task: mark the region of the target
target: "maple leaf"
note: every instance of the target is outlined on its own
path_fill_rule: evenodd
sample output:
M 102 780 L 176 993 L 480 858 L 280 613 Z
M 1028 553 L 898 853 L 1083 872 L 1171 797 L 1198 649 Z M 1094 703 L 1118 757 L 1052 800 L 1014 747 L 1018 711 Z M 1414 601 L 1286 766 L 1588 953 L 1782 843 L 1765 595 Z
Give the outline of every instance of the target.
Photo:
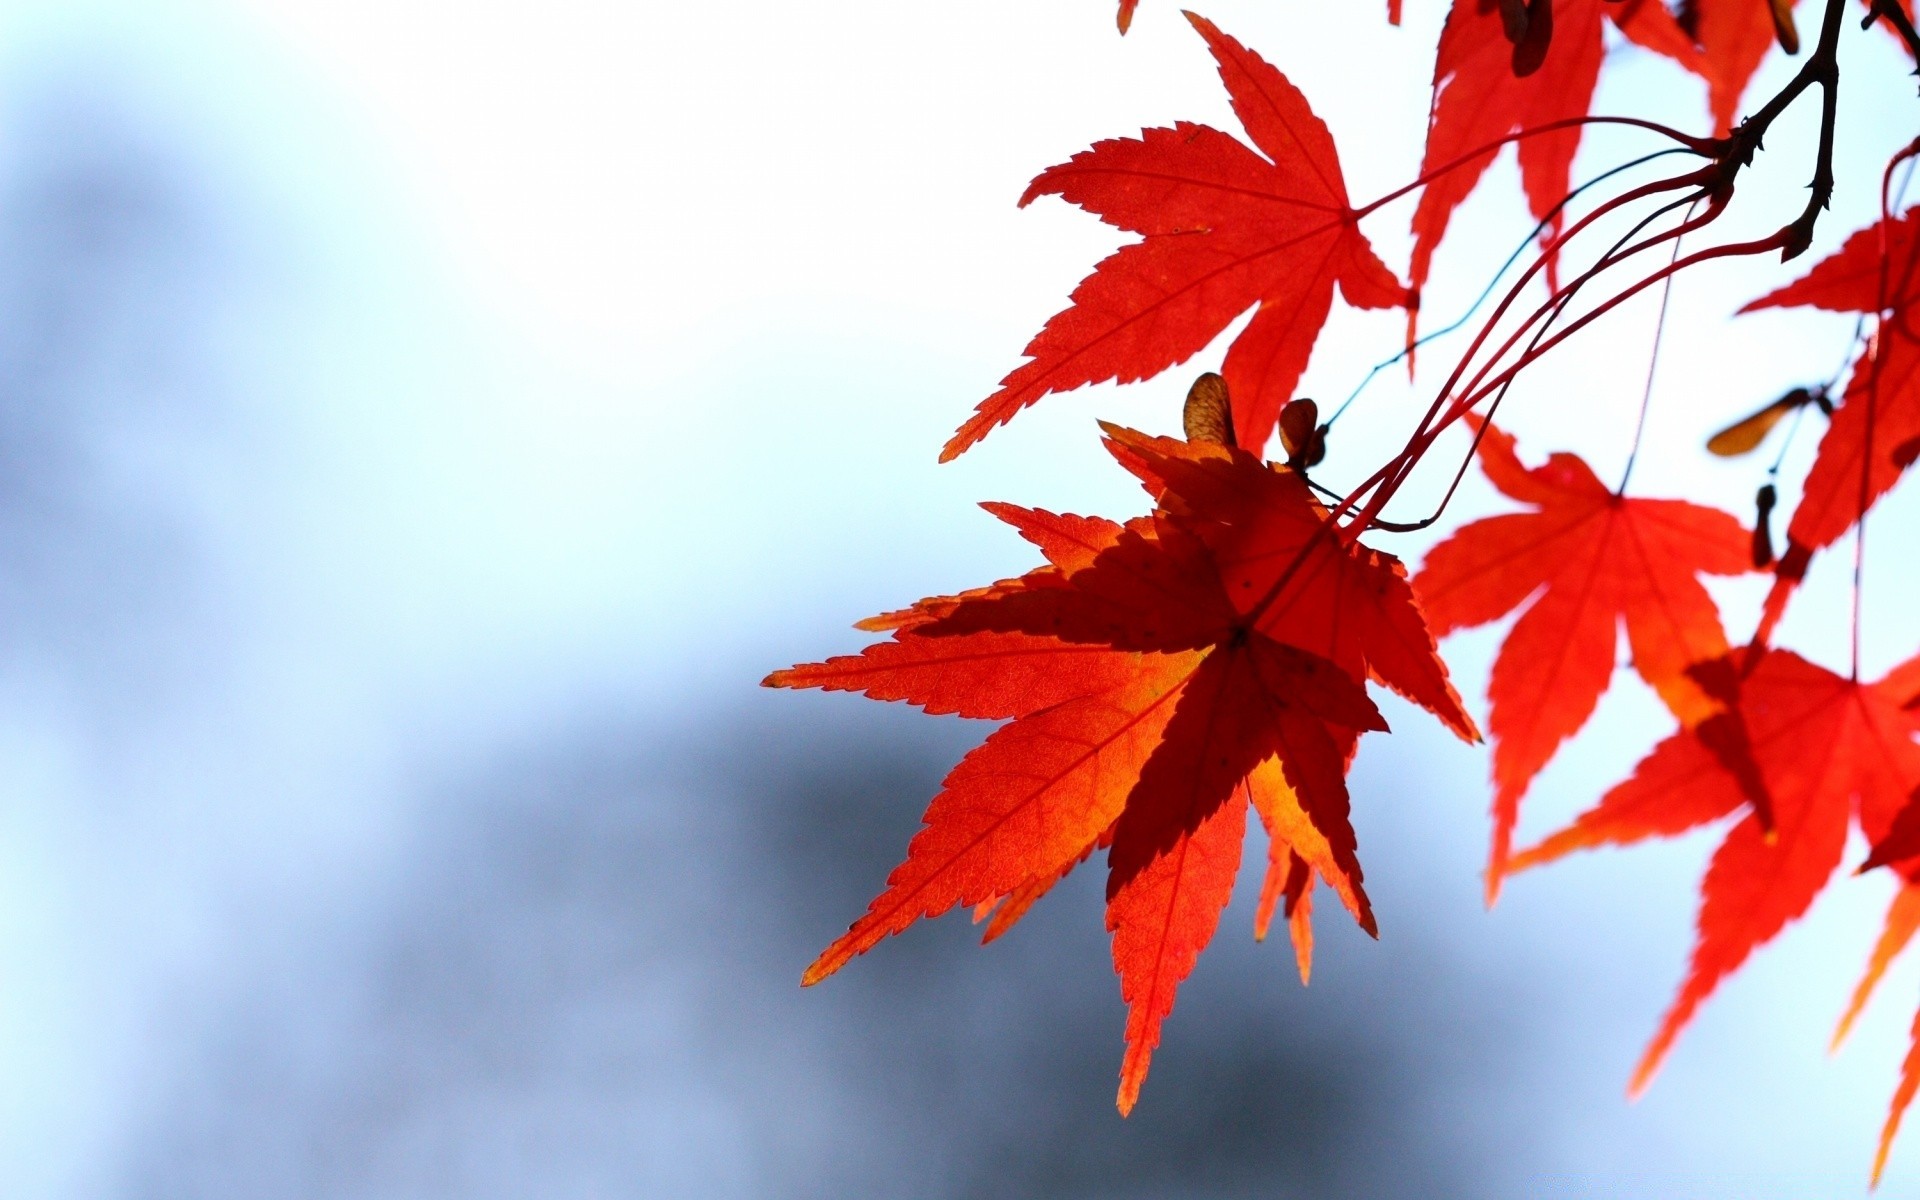
M 1740 314 L 1773 308 L 1809 306 L 1837 312 L 1874 313 L 1890 308 L 1905 308 L 1920 291 L 1920 274 L 1915 271 L 1916 234 L 1920 232 L 1920 205 L 1895 218 L 1856 231 L 1832 254 L 1810 268 L 1803 277 L 1741 307 Z
M 1367 900 L 1357 878 L 1347 877 L 1325 836 L 1317 829 L 1286 781 L 1277 761 L 1271 759 L 1257 767 L 1247 780 L 1250 800 L 1269 834 L 1269 862 L 1256 910 L 1254 933 L 1256 940 L 1265 940 L 1275 911 L 1282 901 L 1303 986 L 1310 980 L 1313 943 L 1311 924 L 1311 894 L 1316 877 L 1328 880 L 1342 901 L 1365 925 L 1371 918 Z
M 1235 878 L 1249 803 L 1289 854 L 1330 883 L 1364 928 L 1372 932 L 1344 778 L 1360 732 L 1386 727 L 1361 682 L 1372 676 L 1429 708 L 1464 736 L 1473 735 L 1396 560 L 1345 540 L 1293 470 L 1269 467 L 1238 448 L 1157 438 L 1109 427 L 1109 448 L 1156 493 L 1152 518 L 1124 525 L 995 505 L 992 510 L 1048 553 L 1047 566 L 973 593 L 925 600 L 891 620 L 891 638 L 856 654 L 774 673 L 768 685 L 852 690 L 964 715 L 1013 718 L 953 768 L 899 866 L 867 911 L 806 970 L 811 984 L 920 917 L 968 904 L 994 938 L 1097 846 L 1108 844 L 1107 924 L 1129 1014 L 1118 1104 L 1124 1114 L 1134 1104 L 1178 987 L 1213 934 Z M 1306 883 L 1296 882 L 1288 904 L 1306 973 Z
M 1490 681 L 1494 829 L 1486 879 L 1488 902 L 1498 894 L 1521 801 L 1534 777 L 1592 714 L 1614 671 L 1617 627 L 1624 622 L 1635 667 L 1684 723 L 1698 723 L 1719 708 L 1685 672 L 1691 664 L 1724 653 L 1728 646 L 1715 605 L 1697 578 L 1700 573 L 1731 574 L 1749 570 L 1749 533 L 1726 513 L 1681 501 L 1623 497 L 1602 484 L 1580 457 L 1558 452 L 1536 469 L 1521 464 L 1511 435 L 1483 424 L 1478 449 L 1482 470 L 1501 492 L 1536 509 L 1486 518 L 1466 525 L 1430 551 L 1413 586 L 1435 636 L 1488 622 L 1524 607 L 1495 660 Z
M 1689 7 L 1691 30 L 1700 44 L 1700 58 L 1693 67 L 1708 83 L 1708 102 L 1716 134 L 1723 135 L 1732 127 L 1744 91 L 1766 56 L 1778 42 L 1774 5 L 1762 0 L 1694 0 Z M 1785 11 L 1790 12 L 1797 0 L 1777 0 Z
M 1111 545 L 1123 526 L 1103 518 L 1051 513 L 998 502 L 987 502 L 980 506 L 1014 527 L 1027 540 L 1038 547 L 1056 571 L 1070 572 L 1089 565 L 1099 550 Z M 952 610 L 961 600 L 994 595 L 1026 586 L 1022 580 L 1005 580 L 955 596 L 929 597 L 903 609 L 886 612 L 855 622 L 855 628 L 870 632 L 885 632 L 922 624 Z
M 1431 262 L 1455 208 L 1467 198 L 1499 151 L 1473 152 L 1512 133 L 1587 116 L 1603 58 L 1602 11 L 1633 41 L 1692 68 L 1699 52 L 1658 0 L 1559 0 L 1551 6 L 1552 38 L 1539 69 L 1517 77 L 1512 62 L 1515 47 L 1509 42 L 1498 6 L 1478 0 L 1455 0 L 1442 31 L 1434 67 L 1432 104 L 1421 174 L 1427 176 L 1459 163 L 1429 180 L 1414 213 L 1410 284 L 1416 293 L 1425 285 Z M 1571 167 L 1582 135 L 1577 126 L 1536 134 L 1516 143 L 1523 188 L 1532 214 L 1543 221 L 1568 196 Z
M 1883 923 L 1883 929 L 1871 954 L 1868 966 L 1857 986 L 1833 1036 L 1832 1048 L 1837 1049 L 1849 1032 L 1888 968 L 1920 929 L 1920 887 L 1906 882 L 1895 895 Z M 1872 1183 L 1877 1186 L 1905 1113 L 1920 1085 L 1920 1014 L 1916 1014 L 1909 1052 L 1904 1058 L 1901 1073 L 1877 1147 L 1871 1177 Z
M 1234 109 L 1254 148 L 1212 127 L 1184 122 L 1102 142 L 1037 176 L 1019 202 L 1054 194 L 1141 238 L 1107 258 L 1074 290 L 1071 307 L 1054 316 L 1024 350 L 1030 360 L 1009 374 L 944 447 L 941 460 L 951 460 L 1019 411 L 1048 394 L 1108 380 L 1138 381 L 1187 360 L 1250 308 L 1258 311 L 1232 344 L 1222 370 L 1233 396 L 1233 424 L 1243 448 L 1262 450 L 1305 367 L 1337 286 L 1348 303 L 1367 309 L 1406 304 L 1408 292 L 1372 251 L 1349 200 L 1332 137 L 1298 90 L 1277 69 L 1202 18 L 1187 14 L 1213 53 Z
M 1748 761 L 1770 798 L 1774 820 L 1771 838 L 1751 810 L 1736 823 L 1713 856 L 1702 883 L 1696 939 L 1686 977 L 1633 1075 L 1631 1090 L 1637 1095 L 1649 1084 L 1669 1049 L 1704 1001 L 1751 953 L 1804 913 L 1839 865 L 1850 825 L 1856 819 L 1870 841 L 1880 841 L 1920 781 L 1920 748 L 1912 740 L 1913 714 L 1902 707 L 1914 693 L 1915 659 L 1872 685 L 1845 678 L 1781 649 L 1761 651 L 1749 675 L 1736 677 L 1749 652 L 1740 651 L 1695 671 L 1704 681 L 1718 675 L 1743 729 Z M 1678 732 L 1658 744 L 1636 767 L 1632 775 L 1566 828 L 1512 857 L 1509 870 L 1517 872 L 1586 848 L 1677 835 L 1734 814 L 1746 806 L 1751 789 L 1729 765 L 1724 746 L 1714 744 L 1710 723 Z
M 1787 531 L 1788 547 L 1776 569 L 1778 583 L 1768 602 L 1768 624 L 1777 615 L 1787 593 L 1803 576 L 1813 553 L 1845 534 L 1901 477 L 1920 451 L 1920 328 L 1915 327 L 1914 300 L 1920 296 L 1920 206 L 1897 218 L 1856 232 L 1835 252 L 1797 281 L 1746 305 L 1741 312 L 1807 305 L 1833 311 L 1883 314 L 1877 333 L 1852 368 L 1847 387 L 1818 448 Z
M 1150 495 L 1206 544 L 1239 609 L 1257 609 L 1256 627 L 1279 640 L 1330 660 L 1356 678 L 1369 677 L 1431 712 L 1464 741 L 1478 740 L 1478 731 L 1454 690 L 1401 562 L 1389 553 L 1330 536 L 1325 513 L 1296 471 L 1267 469 L 1250 455 L 1200 451 L 1180 442 L 1105 425 L 1114 457 L 1143 481 Z

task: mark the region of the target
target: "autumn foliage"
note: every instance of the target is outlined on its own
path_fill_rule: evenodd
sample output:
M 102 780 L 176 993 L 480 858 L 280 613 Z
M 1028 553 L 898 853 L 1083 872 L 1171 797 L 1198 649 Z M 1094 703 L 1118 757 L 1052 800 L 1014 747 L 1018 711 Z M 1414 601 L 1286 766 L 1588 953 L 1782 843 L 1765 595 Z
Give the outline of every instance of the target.
M 1871 848 L 1859 870 L 1893 869 L 1904 881 L 1838 1038 L 1920 922 L 1920 655 L 1869 683 L 1854 662 L 1844 673 L 1809 661 L 1773 637 L 1814 556 L 1859 535 L 1868 512 L 1920 457 L 1920 209 L 1896 210 L 1917 139 L 1868 180 L 1882 217 L 1747 309 L 1808 307 L 1858 315 L 1857 350 L 1836 380 L 1782 380 L 1782 395 L 1713 438 L 1713 454 L 1750 453 L 1782 419 L 1831 415 L 1776 553 L 1771 473 L 1752 522 L 1684 499 L 1643 496 L 1601 477 L 1576 453 L 1519 447 L 1497 417 L 1526 368 L 1630 299 L 1718 258 L 1801 255 L 1835 187 L 1832 138 L 1843 19 L 1864 17 L 1920 52 L 1907 12 L 1889 0 L 1826 0 L 1805 47 L 1788 0 L 1454 0 L 1436 49 L 1425 157 L 1406 188 L 1360 203 L 1349 194 L 1334 136 L 1279 68 L 1202 17 L 1188 14 L 1224 84 L 1239 130 L 1182 122 L 1100 142 L 1033 178 L 1020 204 L 1053 195 L 1136 237 L 1095 266 L 940 454 L 950 460 L 1044 397 L 1093 383 L 1142 381 L 1187 362 L 1248 313 L 1217 367 L 1193 382 L 1179 439 L 1104 425 L 1106 451 L 1146 489 L 1149 511 L 1121 522 L 989 503 L 1043 560 L 1027 574 L 868 619 L 859 627 L 884 636 L 859 653 L 773 673 L 769 685 L 849 691 L 1002 724 L 954 767 L 879 896 L 804 973 L 811 985 L 922 917 L 968 908 L 992 941 L 1073 868 L 1102 853 L 1113 958 L 1128 1011 L 1118 1105 L 1133 1108 L 1179 986 L 1214 933 L 1239 873 L 1250 808 L 1267 836 L 1255 935 L 1283 915 L 1305 980 L 1310 972 L 1312 891 L 1323 883 L 1363 930 L 1376 932 L 1349 809 L 1348 772 L 1364 734 L 1387 730 L 1369 687 L 1389 688 L 1471 743 L 1482 738 L 1435 647 L 1450 632 L 1510 618 L 1487 689 L 1493 821 L 1484 888 L 1575 851 L 1724 828 L 1702 882 L 1694 948 L 1677 995 L 1631 1078 L 1637 1093 L 1708 996 L 1837 877 L 1852 830 Z M 1314 474 L 1333 420 L 1295 392 L 1334 304 L 1405 312 L 1410 372 L 1422 296 L 1452 215 L 1509 145 L 1516 153 L 1536 246 L 1515 278 L 1497 280 L 1396 454 L 1341 491 Z M 1516 850 L 1513 830 L 1530 785 L 1613 684 L 1623 633 L 1631 667 L 1669 709 L 1674 731 L 1565 829 Z M 1818 105 L 1823 125 L 1806 205 L 1764 237 L 1715 238 L 1774 119 L 1801 102 Z M 1471 444 L 1470 457 L 1512 509 L 1452 529 L 1412 575 L 1378 537 L 1437 524 L 1448 505 L 1411 522 L 1385 515 L 1415 467 Z M 1623 39 L 1704 79 L 1709 135 L 1589 112 L 1610 39 Z M 1601 123 L 1630 127 L 1654 150 L 1576 190 L 1571 171 L 1584 131 Z M 1413 193 L 1411 260 L 1404 280 L 1377 255 L 1361 223 Z M 1730 631 L 1703 577 L 1769 574 L 1758 626 Z M 1777 94 L 1744 110 L 1746 84 L 1775 45 L 1802 52 L 1801 67 Z M 1920 1076 L 1920 1019 L 1873 1166 L 1876 1179 Z

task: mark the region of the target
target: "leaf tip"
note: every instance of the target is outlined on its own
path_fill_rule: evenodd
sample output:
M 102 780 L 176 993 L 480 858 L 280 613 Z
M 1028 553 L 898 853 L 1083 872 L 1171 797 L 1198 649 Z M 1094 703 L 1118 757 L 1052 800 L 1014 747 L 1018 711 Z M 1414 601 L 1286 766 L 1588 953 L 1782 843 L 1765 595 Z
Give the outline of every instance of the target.
M 1638 1102 L 1646 1093 L 1659 1069 L 1660 1064 L 1658 1060 L 1649 1061 L 1645 1059 L 1637 1066 L 1627 1088 L 1626 1095 L 1629 1102 Z
M 1856 1011 L 1851 1010 L 1845 1014 L 1837 1025 L 1830 1038 L 1827 1049 L 1827 1055 L 1832 1056 L 1837 1055 L 1850 1033 L 1857 1015 Z
M 1504 865 L 1489 865 L 1483 873 L 1483 900 L 1485 908 L 1490 911 L 1496 906 L 1502 890 L 1507 872 Z
M 1678 1023 L 1671 1014 L 1660 1032 L 1643 1054 L 1632 1075 L 1627 1088 L 1627 1099 L 1631 1102 L 1638 1102 L 1649 1088 L 1663 1065 L 1668 1052 L 1678 1031 Z
M 846 948 L 845 944 L 848 939 L 843 938 L 826 949 L 806 968 L 801 978 L 801 986 L 805 988 L 814 986 L 840 970 L 853 956 Z

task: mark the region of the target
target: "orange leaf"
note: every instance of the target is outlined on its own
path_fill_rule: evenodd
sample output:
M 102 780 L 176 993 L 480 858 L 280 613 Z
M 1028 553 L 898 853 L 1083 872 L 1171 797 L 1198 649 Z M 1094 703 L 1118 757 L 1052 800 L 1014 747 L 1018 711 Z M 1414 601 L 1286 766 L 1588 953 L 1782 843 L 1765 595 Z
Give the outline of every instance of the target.
M 1072 572 L 1090 564 L 1095 554 L 1115 541 L 1124 527 L 1103 518 L 1058 514 L 1008 504 L 989 502 L 981 506 L 1018 530 L 1025 539 L 1040 548 L 1056 572 Z M 949 612 L 962 599 L 985 597 L 1021 589 L 1037 573 L 1032 572 L 1018 580 L 1005 580 L 958 595 L 923 599 L 910 607 L 858 621 L 854 627 L 871 632 L 884 632 L 916 625 Z
M 925 827 L 910 843 L 907 859 L 889 875 L 887 887 L 857 922 L 809 967 L 802 981 L 811 984 L 833 973 L 854 956 L 925 915 L 938 915 L 959 904 L 971 905 L 1015 891 L 1032 877 L 1052 874 L 1072 862 L 1119 815 L 1126 793 L 1113 787 L 1113 779 L 1135 777 L 1158 744 L 1182 688 L 1199 655 L 1145 656 L 1133 678 L 1115 690 L 1041 710 L 1001 728 L 957 765 L 925 814 Z
M 1920 929 L 1920 887 L 1904 883 L 1895 896 L 1884 919 L 1883 930 L 1871 955 L 1867 969 L 1856 986 L 1848 1005 L 1832 1036 L 1830 1048 L 1837 1049 L 1845 1039 L 1890 965 Z
M 1303 987 L 1310 983 L 1313 942 L 1311 922 L 1311 893 L 1314 875 L 1307 862 L 1278 839 L 1271 839 L 1268 870 L 1263 883 L 1255 920 L 1255 939 L 1263 942 L 1270 928 L 1272 917 L 1283 899 L 1292 943 Z
M 1311 923 L 1313 874 L 1303 869 L 1290 873 L 1287 888 L 1287 913 L 1290 932 L 1302 985 L 1306 987 L 1310 983 L 1313 949 L 1313 936 Z
M 1159 1039 L 1161 1024 L 1173 1007 L 1176 989 L 1212 937 L 1235 881 L 1244 838 L 1246 807 L 1242 804 L 1221 804 L 1204 817 L 1172 848 L 1109 893 L 1106 925 L 1113 934 L 1113 959 L 1129 1011 L 1117 1104 L 1123 1117 L 1133 1109 Z
M 1238 785 L 1262 760 L 1277 755 L 1286 779 L 1314 824 L 1335 843 L 1335 859 L 1352 857 L 1343 750 L 1326 726 L 1330 720 L 1351 729 L 1385 728 L 1359 684 L 1323 660 L 1249 632 L 1239 644 L 1228 643 L 1208 655 L 1187 682 L 1160 745 L 1144 766 L 1117 825 L 1110 860 L 1110 891 L 1168 851 L 1216 807 L 1226 803 Z
M 1287 782 L 1276 758 L 1261 763 L 1248 777 L 1248 787 L 1254 809 L 1259 815 L 1273 843 L 1306 862 L 1318 875 L 1327 880 L 1361 927 L 1371 935 L 1377 935 L 1377 925 L 1363 885 L 1358 862 L 1349 846 L 1338 852 L 1312 816 L 1304 810 L 1296 793 Z
M 1111 844 L 1111 828 L 1082 850 L 1081 854 L 1052 874 L 1032 877 L 1000 901 L 989 901 L 976 908 L 975 919 L 977 923 L 992 914 L 982 935 L 982 944 L 989 944 L 1005 934 L 1049 891 L 1094 851 Z
M 769 674 L 765 686 L 862 692 L 875 700 L 905 700 L 931 713 L 993 719 L 1017 717 L 1121 685 L 1139 671 L 1136 655 L 1099 646 L 1065 644 L 1054 639 L 1020 634 L 983 633 L 964 637 L 924 637 L 909 629 L 897 632 L 895 640 L 870 645 L 858 655 L 842 656 Z
M 1900 1078 L 1878 1143 L 1870 1179 L 1871 1185 L 1878 1187 L 1894 1140 L 1897 1135 L 1906 1111 L 1920 1087 L 1920 1013 L 1917 1013 L 1912 1027 L 1910 1048 L 1902 1063 Z

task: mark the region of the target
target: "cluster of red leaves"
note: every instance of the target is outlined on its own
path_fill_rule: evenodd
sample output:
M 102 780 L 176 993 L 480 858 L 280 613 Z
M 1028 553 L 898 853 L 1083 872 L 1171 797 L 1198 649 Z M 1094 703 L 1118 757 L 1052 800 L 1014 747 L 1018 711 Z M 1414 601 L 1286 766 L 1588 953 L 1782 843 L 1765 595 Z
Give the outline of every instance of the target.
M 1523 510 L 1472 521 L 1435 546 L 1412 582 L 1397 559 L 1360 541 L 1374 510 L 1315 498 L 1295 390 L 1333 303 L 1413 311 L 1450 217 L 1503 146 L 1514 143 L 1530 209 L 1555 232 L 1603 57 L 1604 24 L 1705 79 L 1713 123 L 1724 133 L 1768 45 L 1793 38 L 1791 0 L 1694 0 L 1675 14 L 1657 0 L 1455 0 L 1439 42 L 1408 286 L 1376 256 L 1359 222 L 1405 191 L 1356 207 L 1330 133 L 1285 75 L 1204 19 L 1188 14 L 1212 54 L 1246 138 L 1188 122 L 1101 142 L 1033 179 L 1020 203 L 1051 193 L 1140 238 L 1100 263 L 943 451 L 951 459 L 1042 396 L 1102 381 L 1147 379 L 1189 359 L 1251 309 L 1216 376 L 1190 398 L 1185 442 L 1106 426 L 1108 451 L 1147 486 L 1152 512 L 1125 523 L 988 504 L 1042 553 L 1046 564 L 1022 576 L 862 622 L 888 637 L 860 653 L 774 673 L 771 686 L 855 691 L 940 713 L 1007 721 L 955 767 L 880 896 L 805 972 L 811 984 L 918 919 L 968 905 L 991 941 L 1094 850 L 1107 853 L 1107 923 L 1128 1016 L 1118 1107 L 1131 1109 L 1178 987 L 1213 934 L 1238 872 L 1249 804 L 1269 835 L 1256 934 L 1283 903 L 1305 981 L 1311 959 L 1310 892 L 1318 879 L 1373 933 L 1345 781 L 1363 732 L 1386 729 L 1366 687 L 1393 689 L 1470 742 L 1480 736 L 1449 683 L 1433 639 L 1518 612 L 1493 665 L 1488 697 L 1494 795 L 1488 901 L 1509 874 L 1574 852 L 1731 823 L 1702 880 L 1697 940 L 1683 984 L 1632 1079 L 1642 1089 L 1699 1006 L 1751 953 L 1804 913 L 1838 868 L 1851 828 L 1873 847 L 1861 869 L 1889 865 L 1911 882 L 1900 894 L 1841 1032 L 1920 923 L 1920 656 L 1869 685 L 1770 645 L 1772 629 L 1815 554 L 1852 530 L 1920 455 L 1920 208 L 1858 233 L 1801 279 L 1750 304 L 1857 313 L 1874 324 L 1807 477 L 1778 563 L 1734 516 L 1686 501 L 1625 496 L 1569 452 L 1526 467 L 1510 436 L 1459 405 L 1439 423 L 1468 419 L 1485 476 Z M 1633 668 L 1671 710 L 1677 730 L 1569 827 L 1517 853 L 1511 843 L 1522 797 L 1562 744 L 1585 726 L 1611 682 L 1623 624 Z M 1736 647 L 1702 578 L 1772 565 L 1773 581 L 1759 630 Z M 1874 1175 L 1920 1078 L 1920 1017 Z M 1293 456 L 1285 466 L 1261 461 L 1277 427 Z M 1540 262 L 1555 297 L 1554 245 Z

